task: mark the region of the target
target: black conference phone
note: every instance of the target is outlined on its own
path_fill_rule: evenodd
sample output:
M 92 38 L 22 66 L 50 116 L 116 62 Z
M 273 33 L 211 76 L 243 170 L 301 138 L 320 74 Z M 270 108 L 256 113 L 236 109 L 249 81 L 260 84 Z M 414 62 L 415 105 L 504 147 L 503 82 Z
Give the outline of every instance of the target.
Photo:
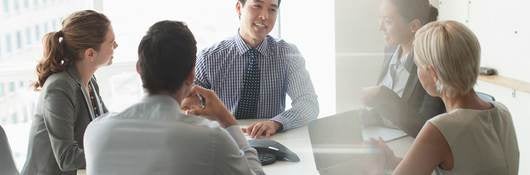
M 273 163 L 278 160 L 280 160 L 292 162 L 299 162 L 300 160 L 298 156 L 293 152 L 283 145 L 273 140 L 267 139 L 252 139 L 254 140 L 249 140 L 249 145 L 257 150 L 259 159 L 262 165 L 268 165 Z

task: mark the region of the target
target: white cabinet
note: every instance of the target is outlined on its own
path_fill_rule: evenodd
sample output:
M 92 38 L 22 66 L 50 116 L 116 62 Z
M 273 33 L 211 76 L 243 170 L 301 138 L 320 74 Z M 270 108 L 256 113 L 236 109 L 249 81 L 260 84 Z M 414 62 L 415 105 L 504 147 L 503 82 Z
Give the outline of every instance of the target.
M 439 19 L 444 20 L 455 20 L 464 23 L 469 19 L 469 12 L 468 14 L 469 9 L 469 5 L 470 1 L 468 0 L 439 0 Z
M 479 81 L 475 90 L 489 94 L 495 97 L 497 101 L 503 103 L 509 110 L 511 112 L 517 136 L 520 153 L 519 166 L 519 174 L 530 174 L 530 155 L 530 134 L 530 94 L 523 92 L 519 91 L 515 91 L 512 89 L 503 87 L 493 84 Z
M 496 68 L 499 72 L 502 75 L 529 82 L 530 74 L 528 67 L 530 64 L 530 60 L 527 53 L 530 48 L 530 23 L 526 22 L 530 12 L 527 8 L 530 4 L 530 1 L 524 0 L 507 0 L 503 1 L 495 0 L 439 0 L 439 20 L 455 20 L 466 24 L 476 35 L 481 45 L 481 52 L 482 58 L 481 65 Z

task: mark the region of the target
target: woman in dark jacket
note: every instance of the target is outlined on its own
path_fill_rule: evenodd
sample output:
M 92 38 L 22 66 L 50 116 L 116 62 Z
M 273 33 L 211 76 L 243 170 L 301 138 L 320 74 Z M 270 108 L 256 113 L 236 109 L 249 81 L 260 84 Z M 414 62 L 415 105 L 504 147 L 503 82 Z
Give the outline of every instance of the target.
M 377 86 L 365 88 L 361 101 L 367 106 L 372 108 L 371 110 L 364 112 L 363 119 L 366 123 L 382 123 L 387 126 L 396 127 L 401 129 L 414 138 L 427 120 L 441 113 L 445 112 L 443 103 L 440 98 L 429 96 L 421 85 L 416 74 L 417 66 L 414 64 L 412 44 L 415 32 L 420 29 L 423 25 L 436 20 L 438 15 L 438 10 L 430 4 L 429 0 L 383 0 L 380 7 L 380 29 L 383 33 L 388 46 L 384 51 L 389 54 L 384 60 L 383 68 L 381 73 L 377 82 Z

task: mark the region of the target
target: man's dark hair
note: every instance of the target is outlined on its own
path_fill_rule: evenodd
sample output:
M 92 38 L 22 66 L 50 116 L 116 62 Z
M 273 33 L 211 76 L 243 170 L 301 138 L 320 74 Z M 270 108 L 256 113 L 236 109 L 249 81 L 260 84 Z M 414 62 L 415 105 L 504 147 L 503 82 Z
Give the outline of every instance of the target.
M 409 22 L 415 19 L 419 19 L 423 25 L 433 21 L 436 21 L 438 17 L 438 9 L 431 5 L 429 0 L 391 0 L 389 1 L 395 5 L 396 5 L 399 14 L 408 22 Z
M 245 4 L 247 0 L 238 0 L 242 5 L 246 5 Z M 280 6 L 281 0 L 278 0 L 278 8 Z
M 143 86 L 147 90 L 149 94 L 157 94 L 166 92 L 173 93 L 180 89 L 183 83 L 192 71 L 195 65 L 197 48 L 196 47 L 196 41 L 193 35 L 187 26 L 183 22 L 164 20 L 156 23 L 150 27 L 147 33 L 142 39 L 138 48 L 139 64 Z

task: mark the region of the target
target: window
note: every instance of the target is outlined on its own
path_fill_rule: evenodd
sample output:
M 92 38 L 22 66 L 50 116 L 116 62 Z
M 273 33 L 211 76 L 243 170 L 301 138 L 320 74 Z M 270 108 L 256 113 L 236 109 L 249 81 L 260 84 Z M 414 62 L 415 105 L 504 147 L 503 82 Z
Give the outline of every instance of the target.
M 26 44 L 27 45 L 31 45 L 32 42 L 31 37 L 32 39 L 31 34 L 31 30 L 28 26 L 25 30 Z
M 49 29 L 49 27 L 48 22 L 46 22 L 42 24 L 44 30 L 43 31 L 43 35 L 49 32 L 50 32 Z
M 53 1 L 47 0 L 0 0 L 0 26 L 8 26 L 12 29 L 0 30 L 0 75 L 17 75 L 12 77 L 0 77 L 0 123 L 6 132 L 17 167 L 20 171 L 25 160 L 29 135 L 30 122 L 36 108 L 36 104 L 39 94 L 31 89 L 30 84 L 34 79 L 36 59 L 40 57 L 42 53 L 41 40 L 44 32 L 48 32 L 56 29 L 61 18 L 75 11 L 83 9 L 90 9 L 93 0 L 55 1 L 53 6 L 43 4 L 49 4 Z M 24 15 L 3 15 L 19 11 L 24 11 Z M 46 20 L 39 20 L 41 14 Z M 2 59 L 8 56 L 15 59 Z M 25 51 L 20 52 L 21 48 Z
M 3 50 L 2 43 L 2 39 L 0 36 L 0 60 L 1 60 L 3 52 L 3 51 L 2 48 Z
M 9 13 L 9 0 L 3 0 L 3 9 L 6 14 Z
M 11 38 L 11 34 L 7 34 L 5 39 L 6 45 L 6 51 L 8 54 L 12 52 L 12 47 Z
M 12 119 L 12 123 L 17 124 L 18 122 L 18 116 L 16 112 L 12 114 L 11 119 Z
M 22 122 L 28 122 L 29 118 L 31 117 L 29 117 L 30 113 L 29 115 L 28 110 L 29 109 L 25 108 L 22 110 L 22 117 L 23 115 Z
M 226 1 L 212 0 L 193 1 L 183 0 L 165 1 L 167 0 L 152 0 L 147 3 L 144 1 L 127 1 L 127 8 L 123 8 L 124 3 L 121 1 L 108 1 L 102 0 L 104 12 L 112 21 L 114 30 L 118 37 L 117 41 L 120 45 L 116 54 L 115 58 L 130 60 L 136 59 L 135 51 L 140 40 L 150 26 L 158 21 L 167 19 L 183 21 L 189 26 L 197 40 L 199 50 L 236 33 L 238 21 L 233 4 L 227 4 Z M 137 15 L 132 19 L 130 14 L 143 14 Z M 150 9 L 158 9 L 155 11 Z
M 116 39 L 120 46 L 114 53 L 115 63 L 108 69 L 99 70 L 96 72 L 98 80 L 102 84 L 108 82 L 108 86 L 100 85 L 105 90 L 102 95 L 111 111 L 120 111 L 140 100 L 143 94 L 143 90 L 137 74 L 134 69 L 137 57 L 136 50 L 141 38 L 152 24 L 161 20 L 177 20 L 185 22 L 193 32 L 198 44 L 199 50 L 212 44 L 235 34 L 237 30 L 238 19 L 234 9 L 233 4 L 228 4 L 224 1 L 214 0 L 193 1 L 177 0 L 172 1 L 160 0 L 153 0 L 148 3 L 144 1 L 127 1 L 127 8 L 123 8 L 124 1 L 102 1 L 103 11 L 112 21 L 112 25 L 117 38 Z M 134 16 L 136 17 L 131 18 L 131 14 L 143 14 Z M 150 9 L 158 9 L 155 11 Z M 128 71 L 120 71 L 124 69 Z
M 14 0 L 14 11 L 19 12 L 17 11 L 21 11 L 20 10 L 19 0 Z
M 0 98 L 2 98 L 4 96 L 5 92 L 4 87 L 4 83 L 1 83 L 0 81 Z
M 22 44 L 23 42 L 22 37 L 22 33 L 21 31 L 17 31 L 16 34 L 16 45 L 18 50 L 22 49 Z
M 57 19 L 53 19 L 52 22 L 52 30 L 54 31 L 58 31 L 59 29 L 58 30 L 59 26 L 58 19 L 56 18 Z
M 9 93 L 11 93 L 15 92 L 16 88 L 15 83 L 16 82 L 13 81 L 9 82 Z
M 29 0 L 24 0 L 23 4 L 24 8 L 27 8 L 25 9 L 29 8 Z
M 35 41 L 38 42 L 40 42 L 38 41 L 42 38 L 40 38 L 41 32 L 40 34 L 40 29 L 39 25 L 35 25 L 34 31 L 35 29 L 34 33 L 35 31 Z

